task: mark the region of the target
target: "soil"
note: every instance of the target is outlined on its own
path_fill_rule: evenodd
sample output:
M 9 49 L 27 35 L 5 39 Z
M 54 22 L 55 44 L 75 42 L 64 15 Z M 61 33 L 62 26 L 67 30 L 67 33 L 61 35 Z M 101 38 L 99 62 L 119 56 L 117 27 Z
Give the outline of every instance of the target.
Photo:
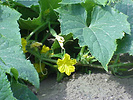
M 105 73 L 94 73 L 90 74 L 73 74 L 72 77 L 66 78 L 61 82 L 60 83 L 56 82 L 56 77 L 54 76 L 48 78 L 41 82 L 40 89 L 37 95 L 39 99 L 40 100 L 133 100 L 133 78 L 119 78 L 115 76 Z
M 39 92 L 37 94 L 38 99 L 41 100 L 133 100 L 133 77 L 129 78 L 119 78 L 103 71 L 97 70 L 99 69 L 90 70 L 94 73 L 89 74 L 80 74 L 78 73 L 74 74 L 70 77 L 65 78 L 62 82 L 58 83 L 56 80 L 56 76 L 53 76 L 49 77 L 43 81 L 41 83 Z M 132 62 L 133 64 L 133 57 L 128 55 L 129 54 L 123 54 L 125 55 L 121 55 L 120 60 L 123 62 Z M 133 72 L 133 71 L 131 71 L 131 75 Z

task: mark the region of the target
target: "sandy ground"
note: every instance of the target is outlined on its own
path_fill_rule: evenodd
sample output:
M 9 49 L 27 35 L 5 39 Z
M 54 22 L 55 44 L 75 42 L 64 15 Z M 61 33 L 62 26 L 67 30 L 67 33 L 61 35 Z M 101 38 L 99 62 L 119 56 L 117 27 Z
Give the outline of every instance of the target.
M 64 79 L 61 83 L 57 83 L 56 81 L 56 77 L 52 77 L 48 78 L 42 82 L 41 83 L 40 89 L 37 95 L 39 99 L 40 100 L 133 100 L 133 78 L 126 78 L 122 79 L 105 73 L 94 73 L 89 75 L 87 74 L 76 74 L 72 75 L 72 77 L 68 79 L 69 78 Z

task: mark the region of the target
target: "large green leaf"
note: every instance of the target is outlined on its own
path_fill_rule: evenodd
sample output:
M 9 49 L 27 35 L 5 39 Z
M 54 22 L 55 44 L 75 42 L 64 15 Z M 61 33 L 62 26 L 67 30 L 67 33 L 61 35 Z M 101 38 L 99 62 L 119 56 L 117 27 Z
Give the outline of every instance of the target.
M 31 19 L 31 18 L 26 19 L 22 19 L 22 17 L 19 21 L 20 27 L 22 29 L 26 29 L 32 31 L 41 25 L 47 22 L 55 22 L 56 19 L 57 21 L 57 15 L 55 11 L 53 10 L 58 7 L 59 7 L 59 4 L 58 3 L 62 0 L 39 0 L 39 4 L 40 10 L 39 16 L 36 18 Z M 47 23 L 45 26 L 47 27 Z M 44 28 L 45 30 L 45 27 Z
M 94 2 L 100 5 L 106 6 L 107 4 L 108 3 L 114 2 L 113 3 L 118 0 L 93 0 Z
M 63 1 L 59 3 L 62 4 L 75 4 L 89 2 L 95 2 L 97 4 L 105 6 L 107 3 L 107 2 L 116 1 L 114 0 L 61 0 Z M 91 6 L 90 4 L 88 7 Z
M 25 20 L 26 19 L 21 18 L 18 20 L 20 21 L 18 21 L 21 29 L 26 29 L 32 31 L 38 27 L 39 26 L 43 24 L 43 21 L 41 21 L 41 17 L 40 16 L 37 18 L 32 18 L 34 19 L 29 18 Z
M 19 31 L 17 20 L 20 16 L 20 14 L 14 10 L 2 5 L 0 7 L 0 45 L 1 43 L 0 48 L 0 65 L 6 67 L 7 70 L 13 67 L 18 70 L 19 74 L 19 78 L 21 78 L 30 82 L 38 88 L 39 88 L 39 79 L 38 74 L 35 69 L 31 62 L 25 59 L 25 55 L 23 53 L 21 46 L 21 37 Z
M 29 9 L 29 7 L 25 7 L 25 6 L 18 4 L 20 3 L 13 2 L 13 4 L 14 6 L 12 7 L 22 14 L 21 18 L 25 19 L 32 18 L 37 18 L 39 15 L 39 5 L 34 6 L 33 4 Z
M 128 22 L 125 20 L 127 20 L 127 16 L 121 13 L 119 13 L 112 8 L 108 7 L 102 7 L 96 6 L 93 10 L 92 15 L 91 19 L 92 17 L 91 23 L 89 27 L 87 27 L 86 22 L 87 14 L 84 8 L 80 5 L 69 5 L 61 8 L 57 9 L 57 13 L 58 11 L 60 15 L 60 19 L 59 20 L 61 24 L 61 32 L 62 34 L 66 34 L 73 33 L 74 38 L 78 38 L 80 46 L 82 46 L 87 45 L 92 55 L 101 62 L 102 66 L 107 70 L 107 65 L 111 58 L 112 58 L 113 54 L 116 49 L 117 45 L 116 43 L 116 39 L 119 39 L 123 37 L 124 35 L 123 31 L 127 33 L 130 33 L 130 26 Z
M 94 1 L 95 0 L 86 0 L 85 3 L 80 4 L 86 9 L 87 13 L 87 25 L 90 25 L 91 19 L 91 13 L 93 9 L 96 4 Z M 88 5 L 89 5 L 89 6 L 88 7 Z
M 19 100 L 38 100 L 38 99 L 32 91 L 26 86 L 22 84 L 15 82 L 14 82 L 11 84 L 11 88 L 13 92 L 14 97 L 15 97 Z
M 44 20 L 45 19 L 48 17 L 49 20 L 53 21 L 57 19 L 57 16 L 55 11 L 53 10 L 59 7 L 61 5 L 57 4 L 62 0 L 39 0 L 39 3 L 41 11 L 41 16 Z
M 85 0 L 61 0 L 63 1 L 59 4 L 74 4 L 81 3 L 85 2 Z
M 117 44 L 118 42 L 118 46 L 117 49 L 115 53 L 117 54 L 124 53 L 130 53 L 128 54 L 133 55 L 133 31 L 132 29 L 132 34 L 130 35 L 125 35 L 125 36 L 122 40 L 118 40 Z
M 11 3 L 16 2 L 16 4 L 19 3 L 17 4 L 23 5 L 27 7 L 31 6 L 32 5 L 38 5 L 38 0 L 1 0 L 2 2 L 6 2 L 10 3 L 13 2 Z M 9 5 L 12 6 L 16 6 L 14 5 Z
M 38 5 L 38 0 L 13 0 L 15 1 L 22 4 L 26 6 L 37 5 Z
M 96 3 L 104 6 L 108 3 L 106 2 L 110 0 L 94 0 Z
M 17 100 L 17 99 L 13 97 L 13 94 L 10 87 L 10 83 L 7 79 L 7 77 L 5 72 L 1 67 L 0 65 L 0 100 Z
M 126 35 L 123 39 L 118 41 L 118 45 L 119 43 L 118 48 L 116 52 L 117 53 L 128 53 L 132 55 L 133 55 L 133 12 L 132 14 L 133 8 L 133 1 L 131 0 L 121 0 L 121 2 L 117 3 L 115 6 L 115 8 L 119 10 L 121 12 L 127 15 L 128 15 L 128 22 L 130 23 L 131 29 L 131 35 Z
M 10 8 L 14 8 L 15 9 L 22 14 L 21 18 L 26 19 L 28 19 L 30 17 L 31 18 L 35 18 L 33 17 L 37 18 L 39 15 L 39 5 L 32 5 L 31 7 L 27 7 L 24 5 L 18 2 L 18 0 L 15 1 L 15 0 L 14 1 L 12 0 L 7 1 L 7 0 L 4 2 L 3 3 L 3 4 L 9 6 Z M 29 2 L 27 1 L 26 1 L 27 3 Z M 22 0 L 21 2 L 23 2 Z

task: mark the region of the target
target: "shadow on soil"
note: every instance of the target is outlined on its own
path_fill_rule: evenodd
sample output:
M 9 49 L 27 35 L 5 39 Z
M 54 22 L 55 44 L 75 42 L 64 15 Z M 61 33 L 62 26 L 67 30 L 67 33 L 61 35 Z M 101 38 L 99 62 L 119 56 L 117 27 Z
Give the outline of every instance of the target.
M 41 100 L 65 100 L 64 96 L 65 98 L 66 96 L 66 91 L 65 93 L 66 84 L 62 84 L 57 82 L 56 79 L 56 75 L 52 75 L 50 76 L 46 79 L 41 82 L 40 89 L 37 95 L 38 99 Z M 61 95 L 62 94 L 64 95 Z
M 53 75 L 42 81 L 41 84 L 40 89 L 37 95 L 38 99 L 41 100 L 133 100 L 133 78 L 119 78 L 105 72 L 106 71 L 101 70 L 97 70 L 93 69 L 96 71 L 91 70 L 93 73 L 89 75 L 90 74 L 82 74 L 78 73 L 74 74 L 70 77 L 66 77 L 61 83 L 58 83 L 56 80 L 56 75 Z
M 119 83 L 119 85 L 115 88 L 118 88 L 122 90 L 121 92 L 124 94 L 128 94 L 132 96 L 131 97 L 127 99 L 133 99 L 133 77 L 129 78 L 119 78 L 111 75 L 109 79 L 110 80 L 116 82 L 114 83 Z

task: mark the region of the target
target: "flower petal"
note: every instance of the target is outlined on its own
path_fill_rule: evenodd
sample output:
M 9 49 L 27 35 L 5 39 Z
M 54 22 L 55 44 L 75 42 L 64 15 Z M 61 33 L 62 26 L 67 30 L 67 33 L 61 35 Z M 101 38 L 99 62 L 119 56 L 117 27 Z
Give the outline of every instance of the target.
M 65 63 L 68 65 L 75 65 L 77 63 L 76 59 L 71 60 L 71 59 Z
M 43 46 L 41 52 L 41 53 L 45 53 L 50 50 L 50 48 L 44 45 Z
M 65 66 L 59 66 L 58 69 L 61 73 L 64 73 L 65 71 Z
M 73 66 L 67 66 L 65 70 L 65 72 L 68 76 L 72 74 L 71 73 L 75 71 L 75 67 Z
M 66 53 L 64 56 L 63 60 L 68 62 L 70 59 L 70 55 Z
M 57 65 L 60 66 L 62 66 L 64 63 L 64 61 L 60 59 L 57 60 Z
M 71 64 L 74 65 L 77 63 L 76 59 L 72 59 L 74 60 L 71 60 Z
M 63 58 L 64 59 L 58 59 L 57 61 L 58 69 L 61 73 L 65 72 L 68 76 L 72 74 L 71 73 L 75 71 L 75 67 L 73 65 L 77 63 L 76 59 L 71 60 L 70 57 L 70 55 L 66 53 Z

